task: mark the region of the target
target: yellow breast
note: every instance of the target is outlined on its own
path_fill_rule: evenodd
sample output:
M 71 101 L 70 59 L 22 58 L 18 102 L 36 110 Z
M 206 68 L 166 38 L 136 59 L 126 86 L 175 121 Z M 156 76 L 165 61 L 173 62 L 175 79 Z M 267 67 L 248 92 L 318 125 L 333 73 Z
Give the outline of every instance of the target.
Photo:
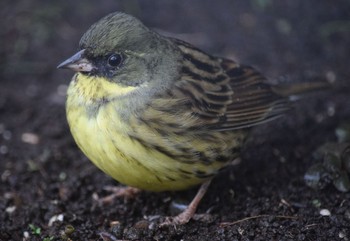
M 98 167 L 106 173 L 118 181 L 124 184 L 142 189 L 154 191 L 175 190 L 185 189 L 203 182 L 207 179 L 188 174 L 193 170 L 200 170 L 208 167 L 200 163 L 196 164 L 183 163 L 179 162 L 160 152 L 151 148 L 133 137 L 135 133 L 135 120 L 132 116 L 128 119 L 124 116 L 120 116 L 117 110 L 125 104 L 122 100 L 106 101 L 111 92 L 115 96 L 117 92 L 121 96 L 131 91 L 135 87 L 123 87 L 110 83 L 102 78 L 93 78 L 78 74 L 71 83 L 68 90 L 68 96 L 66 109 L 68 122 L 73 136 L 77 144 L 88 158 Z M 162 138 L 156 133 L 146 126 L 139 126 L 137 133 L 144 135 L 151 138 Z M 219 166 L 214 168 L 218 169 L 223 164 L 218 164 Z M 185 173 L 179 170 L 187 170 Z

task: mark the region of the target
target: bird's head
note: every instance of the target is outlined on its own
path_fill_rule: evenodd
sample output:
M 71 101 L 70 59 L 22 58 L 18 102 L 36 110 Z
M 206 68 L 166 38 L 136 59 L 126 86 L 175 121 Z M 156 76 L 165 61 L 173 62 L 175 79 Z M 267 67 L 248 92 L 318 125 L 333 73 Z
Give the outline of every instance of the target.
M 127 88 L 131 90 L 140 90 L 141 87 L 146 90 L 140 92 L 155 92 L 161 89 L 167 88 L 178 73 L 178 63 L 180 58 L 172 42 L 152 31 L 145 26 L 137 19 L 127 14 L 117 12 L 108 15 L 97 22 L 90 27 L 80 40 L 79 49 L 77 53 L 60 64 L 57 68 L 67 68 L 99 81 L 105 80 L 121 88 Z

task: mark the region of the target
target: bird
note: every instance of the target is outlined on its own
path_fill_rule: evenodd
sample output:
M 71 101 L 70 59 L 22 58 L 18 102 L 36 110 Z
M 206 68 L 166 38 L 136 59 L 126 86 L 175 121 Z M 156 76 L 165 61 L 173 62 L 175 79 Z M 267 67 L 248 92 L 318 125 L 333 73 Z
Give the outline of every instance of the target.
M 101 170 L 119 182 L 129 187 L 156 192 L 167 191 L 179 191 L 200 185 L 198 192 L 186 209 L 178 215 L 168 219 L 163 223 L 177 225 L 186 224 L 192 218 L 212 179 L 238 157 L 243 144 L 252 127 L 281 117 L 291 109 L 291 101 L 289 96 L 320 88 L 321 84 L 300 84 L 290 88 L 283 85 L 272 84 L 258 71 L 254 68 L 226 58 L 213 56 L 186 42 L 175 38 L 163 36 L 147 27 L 138 19 L 126 13 L 114 12 L 104 17 L 92 25 L 81 38 L 78 52 L 60 64 L 58 68 L 70 69 L 76 72 L 71 81 L 67 90 L 66 113 L 70 130 L 75 141 L 84 154 Z

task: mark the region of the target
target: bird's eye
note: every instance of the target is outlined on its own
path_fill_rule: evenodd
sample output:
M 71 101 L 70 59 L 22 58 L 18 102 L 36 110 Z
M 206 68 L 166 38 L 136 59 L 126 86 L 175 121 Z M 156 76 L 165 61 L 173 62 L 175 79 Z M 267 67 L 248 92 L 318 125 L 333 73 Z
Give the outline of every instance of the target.
M 112 67 L 117 67 L 122 63 L 123 59 L 122 55 L 120 54 L 114 54 L 110 55 L 107 61 L 108 65 Z

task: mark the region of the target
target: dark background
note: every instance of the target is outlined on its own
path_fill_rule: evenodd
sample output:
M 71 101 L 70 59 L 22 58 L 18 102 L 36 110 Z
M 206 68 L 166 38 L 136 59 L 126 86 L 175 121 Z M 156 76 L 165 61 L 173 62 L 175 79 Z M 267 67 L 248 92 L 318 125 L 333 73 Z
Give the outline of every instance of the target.
M 350 34 L 350 0 L 310 0 L 249 0 L 245 1 L 229 0 L 195 0 L 139 1 L 135 0 L 115 1 L 85 1 L 1 0 L 0 5 L 0 195 L 0 240 L 21 240 L 29 234 L 28 240 L 69 240 L 98 240 L 100 231 L 107 231 L 118 239 L 133 240 L 348 240 L 350 236 L 350 194 L 339 192 L 331 185 L 319 192 L 308 188 L 303 181 L 303 175 L 310 166 L 316 162 L 312 157 L 312 152 L 321 144 L 337 141 L 334 129 L 350 120 L 349 76 Z M 296 108 L 284 118 L 255 128 L 243 152 L 242 163 L 217 176 L 199 207 L 198 213 L 211 213 L 211 218 L 206 221 L 193 221 L 181 227 L 159 228 L 157 217 L 172 215 L 171 203 L 183 201 L 187 204 L 196 193 L 196 189 L 174 193 L 143 193 L 133 200 L 118 199 L 112 204 L 100 208 L 93 200 L 93 195 L 106 196 L 105 185 L 118 185 L 89 162 L 78 149 L 70 135 L 65 117 L 65 91 L 73 72 L 55 69 L 57 65 L 77 51 L 79 39 L 91 24 L 112 11 L 123 11 L 138 17 L 149 27 L 159 32 L 185 40 L 215 55 L 229 57 L 257 68 L 273 81 L 299 82 L 317 79 L 333 81 L 335 86 L 332 90 L 307 96 L 295 104 Z M 320 216 L 320 209 L 330 210 L 330 216 Z M 74 226 L 74 232 L 69 236 L 66 230 L 68 225 Z M 53 217 L 64 217 L 52 224 Z M 223 226 L 223 222 L 237 222 L 228 226 Z

